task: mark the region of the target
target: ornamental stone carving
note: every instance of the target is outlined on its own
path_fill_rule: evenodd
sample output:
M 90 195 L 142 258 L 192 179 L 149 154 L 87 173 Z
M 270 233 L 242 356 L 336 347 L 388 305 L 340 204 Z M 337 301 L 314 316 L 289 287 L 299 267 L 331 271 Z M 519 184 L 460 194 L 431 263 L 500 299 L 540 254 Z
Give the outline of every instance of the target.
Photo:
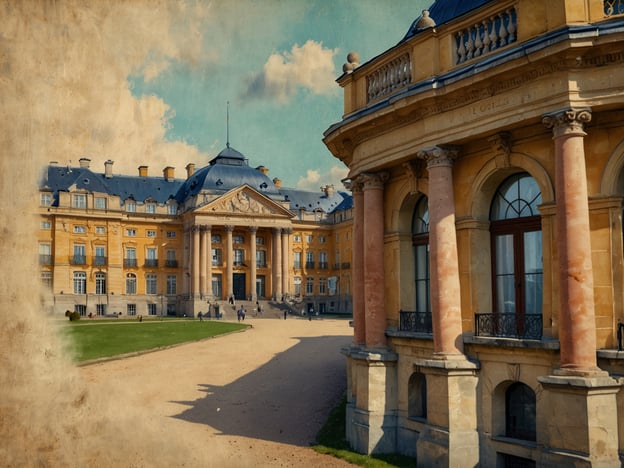
M 418 157 L 425 160 L 427 164 L 427 169 L 440 166 L 452 166 L 455 159 L 457 159 L 459 152 L 459 148 L 455 146 L 436 146 L 428 148 L 422 150 L 417 153 Z
M 389 173 L 386 171 L 380 171 L 382 172 L 370 173 L 363 173 L 358 176 L 357 181 L 358 183 L 362 184 L 364 190 L 371 189 L 382 189 L 384 184 L 389 178 Z
M 542 116 L 542 122 L 548 128 L 553 130 L 553 136 L 556 138 L 565 135 L 586 135 L 583 128 L 585 124 L 591 121 L 591 108 L 572 108 L 570 109 L 546 114 Z

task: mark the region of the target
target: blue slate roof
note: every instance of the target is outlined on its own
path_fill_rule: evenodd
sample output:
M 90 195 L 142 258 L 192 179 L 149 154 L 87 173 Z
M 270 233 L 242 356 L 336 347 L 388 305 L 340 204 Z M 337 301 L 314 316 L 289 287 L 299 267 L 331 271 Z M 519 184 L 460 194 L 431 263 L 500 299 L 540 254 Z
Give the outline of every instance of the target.
M 290 204 L 290 209 L 295 212 L 301 210 L 311 212 L 319 209 L 326 213 L 330 213 L 337 209 L 342 204 L 346 198 L 353 198 L 348 193 L 336 191 L 329 197 L 323 192 L 310 191 L 288 188 L 281 188 L 280 192 L 285 195 Z
M 497 0 L 435 0 L 433 4 L 428 8 L 430 18 L 434 20 L 437 26 L 444 24 L 488 3 Z M 415 27 L 420 17 L 413 22 L 404 38 L 403 38 L 401 42 L 405 41 L 419 32 L 419 29 Z

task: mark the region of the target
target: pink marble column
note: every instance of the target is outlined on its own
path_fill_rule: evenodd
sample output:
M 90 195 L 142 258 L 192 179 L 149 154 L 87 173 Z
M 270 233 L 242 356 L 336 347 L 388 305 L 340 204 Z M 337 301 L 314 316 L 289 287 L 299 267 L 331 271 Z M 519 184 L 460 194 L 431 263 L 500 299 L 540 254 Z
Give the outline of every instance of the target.
M 430 234 L 429 232 L 430 252 L 430 290 L 435 356 L 443 359 L 463 354 L 461 303 L 455 220 L 455 211 L 452 166 L 458 152 L 457 148 L 445 147 L 432 147 L 419 152 L 418 156 L 426 160 L 429 177 L 429 194 L 428 201 Z
M 201 224 L 200 229 L 200 270 L 199 274 L 200 280 L 200 293 L 202 297 L 206 295 L 207 288 L 206 287 L 207 262 L 208 234 L 207 226 Z
M 257 238 L 257 234 L 258 226 L 249 226 L 250 238 L 250 260 L 249 258 L 250 266 L 250 293 L 253 301 L 256 301 L 257 297 L 256 287 L 257 275 L 257 266 L 256 262 L 257 244 L 256 246 Z
M 281 228 L 274 228 L 273 235 L 273 250 L 274 252 L 273 275 L 274 280 L 273 289 L 275 297 L 278 301 L 282 299 L 283 292 L 282 285 L 282 255 L 281 232 Z
M 363 184 L 364 215 L 363 236 L 364 297 L 365 317 L 365 342 L 368 347 L 384 347 L 386 343 L 385 331 L 386 327 L 385 298 L 384 247 L 384 209 L 383 205 L 384 183 L 388 178 L 387 172 L 361 174 L 357 180 Z
M 234 226 L 230 225 L 225 226 L 226 236 L 226 273 L 227 295 L 227 299 L 233 297 L 233 265 L 234 261 L 233 246 L 233 234 Z
M 586 134 L 583 130 L 583 125 L 591 120 L 591 111 L 587 109 L 571 109 L 543 116 L 543 124 L 552 129 L 555 148 L 556 194 L 557 218 L 557 241 L 559 260 L 560 300 L 559 331 L 561 374 L 584 374 L 597 372 L 595 316 L 593 290 L 593 277 L 589 221 L 588 199 L 583 138 Z
M 362 186 L 362 182 L 350 181 L 345 183 L 345 187 L 352 192 L 354 205 L 353 224 L 352 251 L 352 279 L 353 283 L 352 294 L 354 332 L 353 343 L 357 345 L 365 344 L 366 340 L 366 334 L 364 289 L 360 286 L 364 284 L 364 275 L 363 264 L 364 250 L 363 245 L 364 239 L 363 235 L 364 215 L 364 204 Z
M 200 293 L 200 228 L 197 224 L 192 227 L 192 279 L 191 277 L 192 284 L 192 295 L 195 296 Z
M 207 256 L 206 263 L 206 294 L 211 298 L 213 294 L 212 285 L 212 252 L 211 229 L 211 225 L 205 225 L 206 233 L 206 252 Z

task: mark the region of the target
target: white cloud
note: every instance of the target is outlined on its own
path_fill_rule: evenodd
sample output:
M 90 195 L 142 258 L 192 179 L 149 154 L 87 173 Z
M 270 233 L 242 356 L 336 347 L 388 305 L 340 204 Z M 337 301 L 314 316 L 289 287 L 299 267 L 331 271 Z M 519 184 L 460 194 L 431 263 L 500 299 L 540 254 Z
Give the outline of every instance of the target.
M 157 96 L 134 97 L 129 89 L 128 76 L 141 72 L 146 79 L 153 79 L 174 62 L 196 63 L 201 57 L 200 25 L 206 12 L 199 3 L 158 0 L 151 2 L 87 2 L 66 0 L 62 2 L 14 2 L 0 11 L 0 67 L 3 71 L 0 81 L 0 93 L 5 100 L 0 125 L 7 129 L 23 127 L 37 129 L 29 134 L 28 157 L 37 158 L 43 163 L 54 160 L 75 165 L 80 157 L 91 157 L 93 170 L 103 171 L 105 159 L 114 159 L 117 173 L 135 173 L 138 165 L 145 164 L 159 171 L 166 165 L 184 167 L 188 161 L 199 163 L 206 159 L 195 147 L 178 142 L 167 142 L 164 136 L 173 110 Z M 24 138 L 24 135 L 6 135 L 7 139 Z
M 299 189 L 317 191 L 321 186 L 328 185 L 334 185 L 336 190 L 346 190 L 341 181 L 347 176 L 348 170 L 345 166 L 332 166 L 328 172 L 322 173 L 318 170 L 307 169 L 306 176 L 300 176 L 295 187 Z
M 294 45 L 290 52 L 272 54 L 265 63 L 262 71 L 253 76 L 249 80 L 245 95 L 250 98 L 267 98 L 276 99 L 279 103 L 284 103 L 294 96 L 298 88 L 305 88 L 316 94 L 328 94 L 336 90 L 335 77 L 336 76 L 333 58 L 338 49 L 324 49 L 322 43 L 309 40 L 302 46 Z

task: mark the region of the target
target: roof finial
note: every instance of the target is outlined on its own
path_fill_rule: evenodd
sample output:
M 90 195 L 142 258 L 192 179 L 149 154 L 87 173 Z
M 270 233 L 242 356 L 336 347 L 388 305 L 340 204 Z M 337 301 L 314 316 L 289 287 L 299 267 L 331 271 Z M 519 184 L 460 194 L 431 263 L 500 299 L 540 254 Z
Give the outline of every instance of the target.
M 228 149 L 230 147 L 229 138 L 229 101 L 227 101 L 227 113 L 226 130 L 226 134 L 227 140 L 226 145 Z

